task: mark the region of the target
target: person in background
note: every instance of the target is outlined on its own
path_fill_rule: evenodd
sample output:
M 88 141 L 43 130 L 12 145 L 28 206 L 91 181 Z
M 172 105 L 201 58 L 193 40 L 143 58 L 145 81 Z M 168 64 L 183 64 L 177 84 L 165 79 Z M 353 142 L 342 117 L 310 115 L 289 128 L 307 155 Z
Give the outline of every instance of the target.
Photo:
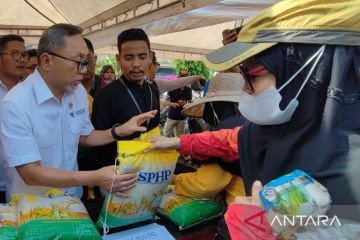
M 160 64 L 157 59 L 156 54 L 155 52 L 151 50 L 150 53 L 152 56 L 152 62 L 151 62 L 148 70 L 146 74 L 146 78 L 150 81 L 156 81 L 156 76 L 158 69 L 159 71 L 160 65 Z
M 25 74 L 23 78 L 24 81 L 28 76 L 34 72 L 38 64 L 37 55 L 37 49 L 29 49 L 27 50 L 28 56 L 28 62 L 25 68 Z
M 5 166 L 7 185 L 7 198 L 16 193 L 43 194 L 53 188 L 61 188 L 64 192 L 81 198 L 82 192 L 80 186 L 89 185 L 101 186 L 108 191 L 112 188 L 114 193 L 126 197 L 126 191 L 135 186 L 136 174 L 124 174 L 114 176 L 115 167 L 111 166 L 92 171 L 78 171 L 77 154 L 79 144 L 90 147 L 104 145 L 115 141 L 117 136 L 126 136 L 146 129 L 139 125 L 156 115 L 156 111 L 145 113 L 135 116 L 120 126 L 116 125 L 111 128 L 101 131 L 94 130 L 89 118 L 87 96 L 86 90 L 80 83 L 91 61 L 88 57 L 89 50 L 81 34 L 83 29 L 70 24 L 55 24 L 43 32 L 38 45 L 39 67 L 23 82 L 14 87 L 3 99 L 0 109 L 0 126 L 1 130 L 0 139 L 6 164 Z M 15 62 L 23 59 L 22 71 L 28 58 L 25 49 L 20 48 L 10 51 L 2 51 L 3 55 L 12 58 Z M 16 64 L 11 63 L 20 69 L 20 63 Z M 24 73 L 17 69 L 18 74 Z
M 94 85 L 96 80 L 99 80 L 99 76 L 95 74 L 95 71 L 97 56 L 95 55 L 93 46 L 90 40 L 86 38 L 84 38 L 89 51 L 87 58 L 92 62 L 87 66 L 87 71 L 84 75 L 82 82 L 82 84 L 87 92 L 88 102 L 89 116 L 91 117 L 92 110 L 93 100 L 95 94 Z M 96 170 L 100 168 L 97 158 L 96 148 L 91 148 L 87 147 L 79 146 L 77 159 L 80 172 L 81 171 L 87 171 Z M 100 191 L 98 187 L 88 186 L 83 186 L 83 194 L 82 199 L 86 205 L 85 200 L 95 199 L 96 198 L 100 198 Z
M 159 90 L 160 98 L 160 125 L 164 125 L 166 121 L 168 110 L 166 106 L 166 93 L 170 91 L 190 85 L 195 83 L 199 83 L 199 85 L 205 85 L 206 80 L 203 76 L 199 75 L 188 76 L 184 77 L 180 77 L 176 79 L 171 80 L 161 79 L 156 79 L 156 74 L 160 67 L 160 65 L 157 60 L 155 52 L 151 51 L 152 56 L 153 54 L 152 62 L 146 75 L 147 80 L 151 82 L 154 81 L 157 85 Z
M 158 63 L 155 52 L 154 51 L 150 51 L 150 52 L 152 55 L 152 61 L 150 64 L 149 70 L 147 71 L 146 76 L 145 75 L 147 81 L 151 82 L 155 81 L 157 83 L 158 89 L 159 87 L 159 82 L 161 86 L 162 81 L 156 79 L 156 74 L 160 67 L 160 63 Z M 159 101 L 160 105 L 160 118 L 161 120 L 161 115 L 164 108 L 164 92 L 160 92 L 160 88 L 159 91 L 160 97 Z M 166 88 L 162 90 L 166 92 L 172 87 L 168 88 L 164 87 Z
M 192 100 L 192 89 L 186 86 L 181 88 L 170 91 L 167 95 L 166 100 L 166 106 L 170 107 L 167 118 L 164 128 L 164 135 L 168 137 L 179 136 L 185 133 L 185 129 L 186 117 L 182 116 L 181 112 L 183 109 L 183 107 L 187 102 Z M 188 71 L 182 68 L 179 73 L 179 77 L 188 77 Z
M 4 98 L 8 91 L 12 89 L 18 83 L 20 78 L 24 75 L 25 71 L 25 67 L 27 63 L 28 58 L 23 38 L 17 35 L 11 35 L 13 34 L 0 37 L 0 101 Z M 6 199 L 6 184 L 5 171 L 4 167 L 5 161 L 3 158 L 3 146 L 0 141 L 0 203 L 5 203 Z
M 99 76 L 95 74 L 95 71 L 97 56 L 95 55 L 93 46 L 90 40 L 86 38 L 84 38 L 84 39 L 89 50 L 89 52 L 87 58 L 92 61 L 89 65 L 82 81 L 82 84 L 88 94 L 88 97 L 89 113 L 91 117 L 93 99 L 95 95 L 95 91 L 94 86 L 95 86 L 95 82 L 101 78 Z
M 109 84 L 113 81 L 115 80 L 115 73 L 114 68 L 110 65 L 104 65 L 101 69 L 100 74 L 101 88 L 102 88 Z

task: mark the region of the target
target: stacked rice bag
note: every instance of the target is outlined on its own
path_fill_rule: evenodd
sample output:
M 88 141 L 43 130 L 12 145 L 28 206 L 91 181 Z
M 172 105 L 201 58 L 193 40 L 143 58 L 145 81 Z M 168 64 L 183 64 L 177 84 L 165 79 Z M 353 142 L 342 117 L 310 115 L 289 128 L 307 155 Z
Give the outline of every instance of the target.
M 15 206 L 8 204 L 0 204 L 0 239 L 3 240 L 14 240 L 16 239 L 17 231 L 17 211 L 16 206 Z
M 100 240 L 101 238 L 97 230 L 89 217 L 87 212 L 84 206 L 80 200 L 71 196 L 65 194 L 61 195 L 39 195 L 21 194 L 17 196 L 18 200 L 18 239 L 30 240 L 65 239 Z
M 210 219 L 221 215 L 222 209 L 222 205 L 215 201 L 208 199 L 195 199 L 175 194 L 175 193 L 171 188 L 163 198 L 158 211 L 159 214 L 169 219 L 178 226 L 180 230 L 193 226 Z

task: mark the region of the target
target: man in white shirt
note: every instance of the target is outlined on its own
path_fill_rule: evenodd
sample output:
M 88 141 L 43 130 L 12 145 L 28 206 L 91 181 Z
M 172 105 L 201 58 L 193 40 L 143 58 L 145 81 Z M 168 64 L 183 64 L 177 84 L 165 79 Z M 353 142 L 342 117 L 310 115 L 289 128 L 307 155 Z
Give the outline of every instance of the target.
M 24 43 L 24 39 L 22 37 L 15 35 L 11 34 L 0 37 L 0 101 L 2 100 L 7 92 L 18 83 L 20 78 L 24 75 L 25 67 L 28 61 L 27 54 Z M 5 197 L 6 185 L 5 178 L 4 161 L 2 151 L 2 146 L 0 146 L 0 203 L 4 203 L 6 198 Z
M 156 111 L 148 112 L 134 117 L 122 125 L 114 125 L 111 129 L 100 131 L 94 129 L 89 119 L 87 96 L 86 90 L 80 83 L 91 61 L 87 57 L 89 51 L 86 44 L 81 35 L 81 29 L 73 25 L 67 24 L 56 24 L 45 30 L 38 44 L 38 69 L 23 82 L 14 87 L 6 96 L 2 102 L 0 115 L 1 141 L 4 147 L 4 156 L 6 161 L 7 191 L 7 198 L 16 193 L 24 193 L 41 194 L 52 188 L 61 188 L 67 193 L 80 197 L 82 193 L 80 186 L 85 185 L 89 186 L 96 185 L 108 190 L 111 188 L 114 172 L 114 166 L 109 166 L 93 171 L 78 171 L 76 156 L 79 144 L 86 146 L 99 146 L 113 142 L 117 137 L 130 135 L 137 131 L 146 131 L 140 124 L 155 116 Z M 127 190 L 133 187 L 136 181 L 136 174 L 115 175 L 113 185 L 113 192 L 121 196 L 125 196 Z

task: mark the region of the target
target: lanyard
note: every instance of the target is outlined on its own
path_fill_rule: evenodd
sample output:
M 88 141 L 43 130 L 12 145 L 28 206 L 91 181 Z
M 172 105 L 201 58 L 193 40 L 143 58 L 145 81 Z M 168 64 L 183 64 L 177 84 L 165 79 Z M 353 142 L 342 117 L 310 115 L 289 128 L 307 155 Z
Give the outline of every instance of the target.
M 137 101 L 131 91 L 128 87 L 124 82 L 122 78 L 120 77 L 119 79 L 122 84 L 126 89 L 131 98 L 134 103 L 140 114 L 142 114 L 142 110 L 141 110 Z M 154 110 L 152 109 L 153 107 L 153 99 L 151 87 L 147 84 L 146 85 L 148 86 L 150 93 L 150 97 L 151 103 L 150 110 Z M 149 124 L 150 120 L 150 118 L 147 122 L 147 126 Z

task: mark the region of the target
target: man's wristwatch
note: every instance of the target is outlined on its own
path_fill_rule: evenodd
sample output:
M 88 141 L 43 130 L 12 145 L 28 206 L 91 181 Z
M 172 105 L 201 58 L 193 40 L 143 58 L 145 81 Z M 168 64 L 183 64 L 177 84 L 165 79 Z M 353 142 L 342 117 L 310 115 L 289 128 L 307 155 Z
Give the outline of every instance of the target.
M 121 136 L 118 135 L 115 130 L 116 128 L 117 127 L 121 125 L 122 124 L 116 123 L 118 124 L 114 124 L 111 129 L 111 133 L 113 138 L 117 140 L 121 140 Z

